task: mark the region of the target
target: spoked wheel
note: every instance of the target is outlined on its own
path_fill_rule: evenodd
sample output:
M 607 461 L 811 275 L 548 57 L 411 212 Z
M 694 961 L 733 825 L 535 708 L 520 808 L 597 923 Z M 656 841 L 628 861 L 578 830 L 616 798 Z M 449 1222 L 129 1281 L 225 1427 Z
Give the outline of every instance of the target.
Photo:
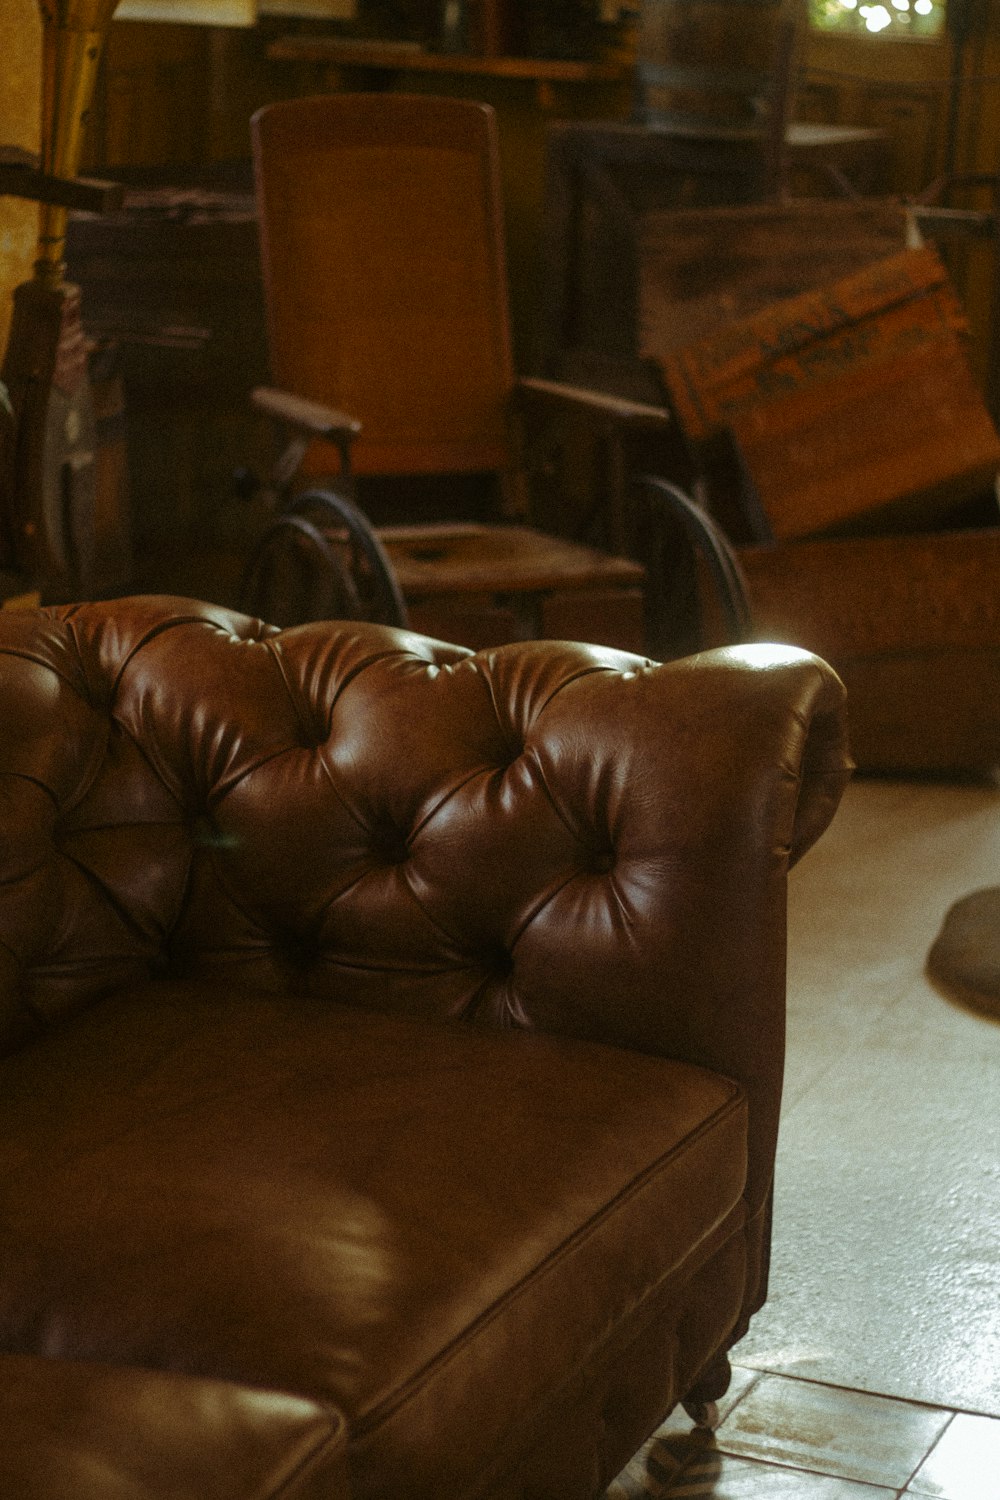
M 259 540 L 241 583 L 241 606 L 243 610 L 282 627 L 319 619 L 359 619 L 405 628 L 408 624 L 406 608 L 389 557 L 366 517 L 349 499 L 333 491 L 316 489 L 296 497 L 268 527 Z
M 705 645 L 698 575 L 699 559 L 708 582 L 717 619 L 714 632 L 727 644 L 740 644 L 753 638 L 753 624 L 745 580 L 735 553 L 721 529 L 699 503 L 674 484 L 651 476 L 641 476 L 634 482 L 637 499 L 636 555 L 647 568 L 647 650 L 663 660 L 700 650 Z

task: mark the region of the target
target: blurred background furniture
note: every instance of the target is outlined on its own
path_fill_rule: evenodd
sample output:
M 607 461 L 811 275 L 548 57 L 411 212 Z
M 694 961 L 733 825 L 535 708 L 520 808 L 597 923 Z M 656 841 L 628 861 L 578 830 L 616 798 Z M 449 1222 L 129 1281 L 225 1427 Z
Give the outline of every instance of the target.
M 644 0 L 638 12 L 632 120 L 551 122 L 547 133 L 543 257 L 545 284 L 535 356 L 536 368 L 552 376 L 577 368 L 581 352 L 606 364 L 624 351 L 635 354 L 637 290 L 646 256 L 645 227 L 650 217 L 665 211 L 777 201 L 819 190 L 852 197 L 889 188 L 888 146 L 883 132 L 869 127 L 794 121 L 802 24 L 796 9 L 774 0 Z M 624 368 L 604 375 L 620 389 L 627 378 Z
M 634 71 L 633 121 L 661 134 L 686 136 L 692 139 L 756 143 L 761 156 L 764 195 L 780 198 L 806 181 L 820 179 L 849 194 L 871 186 L 873 177 L 885 177 L 887 142 L 883 131 L 870 127 L 796 119 L 799 72 L 805 46 L 806 8 L 795 0 L 639 0 Z
M 256 1495 L 283 1453 L 313 1454 L 329 1487 L 317 1491 L 307 1462 L 285 1468 L 282 1495 L 340 1495 L 345 1451 L 308 1402 L 341 1414 L 354 1500 L 533 1495 L 594 1500 L 678 1401 L 704 1421 L 729 1382 L 727 1352 L 766 1297 L 773 1173 L 783 1071 L 787 872 L 830 823 L 848 777 L 843 686 L 823 662 L 788 648 L 747 647 L 664 668 L 591 646 L 531 641 L 480 654 L 376 625 L 317 623 L 285 633 L 214 605 L 159 597 L 0 615 L 0 770 L 8 811 L 0 854 L 0 1340 L 6 1355 L 62 1368 L 41 1387 L 23 1370 L 30 1433 L 46 1396 L 60 1417 L 57 1452 L 100 1451 L 101 1423 L 137 1402 L 127 1445 L 141 1474 L 147 1444 L 165 1438 L 147 1495 L 192 1495 L 199 1462 L 221 1465 L 220 1496 L 235 1466 Z M 184 1390 L 192 1379 L 226 1382 L 227 1395 Z M 52 1492 L 12 1485 L 10 1496 L 52 1500 Z M 176 1462 L 172 1461 L 175 1428 L 191 1432 Z M 263 1413 L 246 1385 L 270 1393 Z
M 71 214 L 67 232 L 67 276 L 80 287 L 85 331 L 101 347 L 113 348 L 121 401 L 117 421 L 100 433 L 99 453 L 114 440 L 129 470 L 132 554 L 131 587 L 199 594 L 222 588 L 236 591 L 241 563 L 219 518 L 231 491 L 233 471 L 255 453 L 266 454 L 248 406 L 248 389 L 267 378 L 267 355 L 255 206 L 250 163 L 220 162 L 202 166 L 159 166 L 117 171 L 123 195 L 120 208 L 105 213 Z
M 797 25 L 782 6 L 754 4 L 759 25 L 748 27 L 739 7 L 695 0 L 642 0 L 639 11 L 634 82 L 633 122 L 657 133 L 728 143 L 738 147 L 750 140 L 759 150 L 763 193 L 778 197 L 785 191 L 787 152 L 786 136 L 793 100 Z
M 539 367 L 551 376 L 592 381 L 652 402 L 663 397 L 648 364 L 732 319 L 760 310 L 769 303 L 836 279 L 907 244 L 911 221 L 905 205 L 884 198 L 764 200 L 761 156 L 756 146 L 655 136 L 638 127 L 565 124 L 550 126 L 543 264 L 547 314 L 540 327 Z
M 122 571 L 129 558 L 127 491 L 121 473 L 99 459 L 96 404 L 91 386 L 91 355 L 81 322 L 79 289 L 65 278 L 64 250 L 69 207 L 101 210 L 119 203 L 122 190 L 115 184 L 77 179 L 86 122 L 105 38 L 117 0 L 64 0 L 58 5 L 39 4 L 44 61 L 39 97 L 40 149 L 39 154 L 0 141 L 0 195 L 13 195 L 39 206 L 32 276 L 13 288 L 10 329 L 0 365 L 0 565 L 19 576 L 24 587 L 56 600 L 86 596 L 128 582 Z M 104 419 L 110 404 L 105 390 Z
M 544 592 L 564 596 L 579 634 L 598 642 L 639 647 L 644 639 L 641 569 L 634 563 L 526 529 L 509 531 L 531 512 L 518 425 L 554 407 L 569 407 L 605 428 L 612 451 L 630 430 L 659 432 L 669 424 L 663 409 L 515 376 L 511 350 L 495 115 L 486 105 L 427 96 L 329 95 L 268 106 L 253 121 L 255 175 L 272 385 L 254 393 L 256 407 L 274 421 L 287 438 L 257 509 L 279 511 L 303 484 L 342 489 L 379 525 L 404 522 L 411 530 L 386 539 L 403 586 L 427 598 L 427 565 L 434 566 L 434 629 L 473 645 L 495 643 L 497 631 L 552 630 L 559 604 L 519 611 L 510 601 Z M 301 550 L 303 528 L 269 531 L 274 566 L 282 539 Z M 440 528 L 447 521 L 479 526 L 474 557 L 460 531 L 448 537 Z M 623 507 L 624 475 L 611 464 L 607 508 Z M 450 624 L 442 614 L 451 575 L 457 612 Z M 254 561 L 255 584 L 267 593 L 265 559 Z M 477 595 L 483 608 L 478 632 L 469 615 Z M 425 535 L 411 529 L 421 519 L 438 528 Z M 617 609 L 606 610 L 608 590 L 616 591 Z
M 942 263 L 931 247 L 898 251 L 830 284 L 719 327 L 661 361 L 678 424 L 691 441 L 706 502 L 734 542 L 756 634 L 808 646 L 835 663 L 850 691 L 854 755 L 866 770 L 982 774 L 1000 764 L 1000 529 L 996 489 L 1000 460 L 1000 439 L 968 363 L 966 322 Z

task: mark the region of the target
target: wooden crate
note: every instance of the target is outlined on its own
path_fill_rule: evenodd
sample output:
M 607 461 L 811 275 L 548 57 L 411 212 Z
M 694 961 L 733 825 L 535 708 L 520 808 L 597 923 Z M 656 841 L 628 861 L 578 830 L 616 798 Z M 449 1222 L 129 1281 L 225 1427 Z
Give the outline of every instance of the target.
M 962 340 L 967 325 L 937 252 L 927 247 L 891 256 L 829 286 L 780 303 L 665 357 L 660 364 L 673 406 L 686 435 L 697 448 L 724 432 L 733 436 L 745 470 L 745 517 L 749 536 L 757 540 L 797 538 L 850 528 L 877 532 L 927 528 L 948 515 L 960 501 L 989 487 L 1000 468 L 1000 439 L 973 380 Z
M 989 771 L 1000 765 L 1000 535 L 999 527 L 918 535 L 814 540 L 740 549 L 740 560 L 748 583 L 757 639 L 789 642 L 817 652 L 833 664 L 847 685 L 852 750 L 861 769 L 874 771 L 955 773 Z

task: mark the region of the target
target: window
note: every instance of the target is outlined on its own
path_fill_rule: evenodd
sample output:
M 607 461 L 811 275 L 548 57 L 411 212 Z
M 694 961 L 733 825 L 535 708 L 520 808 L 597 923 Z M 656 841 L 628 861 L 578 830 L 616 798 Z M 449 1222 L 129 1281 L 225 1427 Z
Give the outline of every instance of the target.
M 935 38 L 943 34 L 944 26 L 945 0 L 809 0 L 810 25 L 822 31 L 840 34 L 884 35 L 896 39 L 907 37 L 922 38 Z

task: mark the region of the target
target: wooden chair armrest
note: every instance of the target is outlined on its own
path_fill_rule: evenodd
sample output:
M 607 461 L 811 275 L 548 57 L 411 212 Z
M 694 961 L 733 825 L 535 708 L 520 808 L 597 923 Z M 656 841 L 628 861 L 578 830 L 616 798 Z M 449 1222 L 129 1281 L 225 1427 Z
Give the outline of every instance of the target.
M 272 467 L 269 479 L 264 485 L 250 469 L 240 469 L 234 476 L 235 492 L 245 501 L 262 494 L 271 510 L 279 510 L 290 492 L 302 461 L 312 442 L 318 439 L 334 445 L 340 453 L 340 478 L 346 490 L 351 488 L 351 444 L 362 428 L 360 421 L 336 409 L 274 387 L 258 386 L 250 392 L 250 401 L 254 408 L 274 421 L 282 435 L 284 447 Z
M 608 421 L 611 425 L 636 431 L 651 432 L 668 429 L 673 423 L 666 407 L 634 401 L 596 390 L 543 379 L 524 377 L 517 382 L 515 391 L 519 399 L 530 405 L 586 412 Z
M 257 387 L 251 391 L 251 402 L 256 409 L 288 427 L 295 428 L 312 437 L 338 442 L 355 437 L 362 430 L 360 421 L 338 410 L 273 387 Z

